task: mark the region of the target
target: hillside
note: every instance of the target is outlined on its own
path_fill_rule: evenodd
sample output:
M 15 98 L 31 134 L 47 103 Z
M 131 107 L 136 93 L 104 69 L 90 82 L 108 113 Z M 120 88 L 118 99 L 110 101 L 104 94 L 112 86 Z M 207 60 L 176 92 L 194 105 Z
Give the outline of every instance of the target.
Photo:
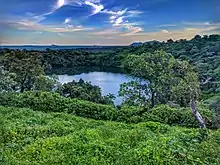
M 73 116 L 69 114 L 61 113 L 47 113 L 25 109 L 0 107 L 0 114 L 1 118 L 0 122 L 0 155 L 0 164 L 20 164 L 25 165 L 32 164 L 83 164 L 138 164 L 220 164 L 220 146 L 220 131 L 215 131 L 177 127 L 173 127 L 155 122 L 148 122 L 136 124 L 125 124 L 114 122 L 97 121 Z

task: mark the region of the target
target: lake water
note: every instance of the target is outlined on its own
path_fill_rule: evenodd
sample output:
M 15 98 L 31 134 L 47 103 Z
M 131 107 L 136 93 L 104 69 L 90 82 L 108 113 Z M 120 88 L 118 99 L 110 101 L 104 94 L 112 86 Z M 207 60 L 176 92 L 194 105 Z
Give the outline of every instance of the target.
M 70 82 L 74 81 L 72 80 L 79 81 L 79 79 L 83 79 L 84 81 L 91 82 L 92 85 L 96 85 L 100 87 L 102 91 L 102 96 L 106 95 L 110 93 L 115 95 L 116 97 L 115 102 L 114 100 L 115 105 L 120 105 L 122 102 L 122 98 L 120 97 L 118 97 L 118 92 L 120 88 L 120 84 L 134 80 L 134 78 L 125 74 L 118 73 L 102 72 L 88 72 L 90 73 L 86 73 L 75 75 L 58 75 L 59 79 L 59 80 L 62 84 Z

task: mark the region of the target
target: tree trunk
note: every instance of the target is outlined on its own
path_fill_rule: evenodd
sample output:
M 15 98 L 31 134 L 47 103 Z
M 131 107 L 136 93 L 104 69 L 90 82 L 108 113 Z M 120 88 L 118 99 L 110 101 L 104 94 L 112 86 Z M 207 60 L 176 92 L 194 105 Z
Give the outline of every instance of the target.
M 192 97 L 190 104 L 192 111 L 193 114 L 196 119 L 200 124 L 201 129 L 202 128 L 206 128 L 205 120 L 203 118 L 200 114 L 197 109 L 197 104 L 195 99 L 193 98 Z
M 24 93 L 25 88 L 24 85 L 25 82 L 27 77 L 27 73 L 26 72 L 24 78 L 21 83 L 21 87 L 20 92 L 23 93 Z
M 155 103 L 155 92 L 152 92 L 151 99 L 151 106 L 154 107 Z

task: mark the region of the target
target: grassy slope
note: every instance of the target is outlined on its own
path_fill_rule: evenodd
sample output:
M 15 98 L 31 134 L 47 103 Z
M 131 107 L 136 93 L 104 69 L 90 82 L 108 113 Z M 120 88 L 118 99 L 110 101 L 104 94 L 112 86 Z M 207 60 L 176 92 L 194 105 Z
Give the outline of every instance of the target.
M 133 125 L 114 122 L 94 121 L 96 120 L 86 119 L 62 113 L 50 113 L 36 112 L 29 109 L 21 109 L 0 107 L 0 164 L 28 164 L 32 165 L 39 164 L 46 165 L 55 164 L 96 164 L 100 165 L 111 164 L 119 164 L 123 165 L 132 164 L 156 164 L 220 164 L 220 131 L 208 131 L 208 137 L 206 131 L 202 131 L 198 129 L 190 129 L 165 125 L 159 123 L 149 122 Z

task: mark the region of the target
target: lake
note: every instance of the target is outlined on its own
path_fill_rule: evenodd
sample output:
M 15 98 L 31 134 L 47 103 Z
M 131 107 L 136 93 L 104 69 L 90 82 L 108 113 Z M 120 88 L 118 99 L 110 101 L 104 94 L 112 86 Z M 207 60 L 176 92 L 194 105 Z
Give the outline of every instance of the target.
M 116 97 L 115 102 L 114 100 L 115 105 L 120 105 L 122 102 L 122 98 L 118 96 L 118 92 L 120 88 L 120 84 L 134 80 L 134 78 L 125 74 L 118 73 L 104 72 L 88 72 L 90 73 L 85 73 L 74 75 L 58 75 L 59 80 L 62 84 L 70 82 L 74 81 L 72 80 L 79 81 L 79 79 L 83 79 L 84 81 L 91 82 L 92 85 L 96 85 L 100 87 L 102 91 L 102 96 L 106 95 L 110 93 L 115 95 Z

